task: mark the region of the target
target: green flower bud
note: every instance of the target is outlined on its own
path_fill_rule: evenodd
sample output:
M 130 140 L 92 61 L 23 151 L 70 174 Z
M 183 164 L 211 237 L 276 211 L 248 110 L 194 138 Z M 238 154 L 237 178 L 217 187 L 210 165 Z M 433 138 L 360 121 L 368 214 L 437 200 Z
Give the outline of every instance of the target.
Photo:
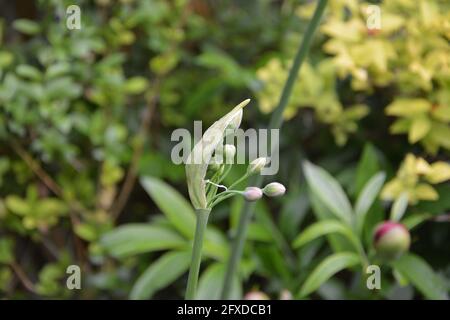
M 270 183 L 263 188 L 263 192 L 266 196 L 271 197 L 276 197 L 284 195 L 285 191 L 286 193 L 286 188 L 281 184 L 277 182 L 273 182 L 271 183 Z
M 404 225 L 396 222 L 390 221 L 386 221 L 377 227 L 374 234 L 374 246 L 378 255 L 383 259 L 388 261 L 393 260 L 401 256 L 404 252 L 408 251 L 410 244 L 410 236 L 409 232 Z
M 261 189 L 257 187 L 247 187 L 243 193 L 242 193 L 244 197 L 246 200 L 251 202 L 259 200 L 261 197 L 262 199 L 263 194 Z
M 208 167 L 208 171 L 213 172 L 217 172 L 221 167 L 221 165 L 213 161 L 209 163 Z
M 247 173 L 250 174 L 259 174 L 261 171 L 269 161 L 268 162 L 268 158 L 262 157 L 256 159 L 251 162 L 247 170 Z

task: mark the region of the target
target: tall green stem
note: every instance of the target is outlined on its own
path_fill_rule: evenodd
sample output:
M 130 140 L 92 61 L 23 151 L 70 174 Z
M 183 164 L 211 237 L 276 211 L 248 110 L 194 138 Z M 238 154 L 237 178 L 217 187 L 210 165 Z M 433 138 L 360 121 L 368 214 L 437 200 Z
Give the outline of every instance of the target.
M 269 125 L 269 129 L 280 129 L 282 125 L 282 117 L 292 92 L 293 86 L 301 66 L 309 50 L 313 36 L 319 24 L 328 0 L 319 0 L 313 16 L 308 26 L 304 36 L 296 54 L 278 104 L 272 115 Z M 221 299 L 228 299 L 230 293 L 233 277 L 236 273 L 236 269 L 241 257 L 249 223 L 253 214 L 255 203 L 246 202 L 241 213 L 240 219 L 236 235 L 233 240 L 230 258 L 228 262 L 223 286 L 221 294 Z M 251 180 L 251 185 L 260 187 L 263 182 L 263 176 L 258 176 Z M 270 150 L 275 150 L 272 145 Z
M 209 215 L 210 211 L 209 209 L 197 209 L 196 214 L 197 220 L 193 246 L 191 264 L 188 279 L 187 287 L 186 291 L 185 298 L 191 300 L 195 298 L 197 287 L 198 280 L 201 261 L 203 241 Z

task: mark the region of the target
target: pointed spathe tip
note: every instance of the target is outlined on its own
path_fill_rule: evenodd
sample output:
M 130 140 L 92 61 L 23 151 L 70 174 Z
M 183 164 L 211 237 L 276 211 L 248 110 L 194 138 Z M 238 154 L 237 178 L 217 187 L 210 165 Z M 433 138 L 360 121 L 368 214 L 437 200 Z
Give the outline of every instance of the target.
M 251 99 L 247 99 L 243 101 L 239 104 L 238 105 L 237 107 L 243 108 L 244 107 L 251 101 Z

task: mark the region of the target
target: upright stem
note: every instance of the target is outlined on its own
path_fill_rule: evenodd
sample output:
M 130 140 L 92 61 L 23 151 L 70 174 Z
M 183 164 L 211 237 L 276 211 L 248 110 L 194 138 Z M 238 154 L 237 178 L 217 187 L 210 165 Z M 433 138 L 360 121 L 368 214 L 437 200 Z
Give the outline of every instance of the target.
M 203 241 L 204 236 L 210 211 L 209 209 L 197 209 L 196 214 L 197 220 L 193 246 L 191 264 L 188 279 L 187 287 L 185 297 L 186 299 L 191 300 L 195 298 L 199 274 L 201 260 Z
M 279 129 L 282 125 L 282 118 L 283 114 L 292 92 L 293 86 L 301 66 L 307 54 L 311 44 L 314 33 L 319 24 L 328 0 L 319 0 L 313 16 L 309 23 L 305 34 L 296 54 L 278 104 L 272 115 L 269 125 L 269 129 Z M 254 207 L 255 203 L 246 202 L 241 213 L 240 220 L 236 235 L 232 242 L 231 255 L 228 263 L 221 295 L 221 299 L 228 299 L 231 287 L 232 279 L 236 273 L 236 269 L 241 258 L 244 244 L 249 223 L 253 214 Z M 253 181 L 251 185 L 259 187 L 263 184 L 263 176 L 257 176 Z M 275 150 L 272 145 L 270 150 Z
M 235 275 L 237 267 L 241 258 L 244 246 L 248 225 L 250 223 L 255 204 L 255 202 L 251 202 L 245 201 L 243 210 L 240 216 L 239 222 L 236 233 L 234 240 L 233 238 L 232 246 L 230 254 L 231 254 L 227 264 L 226 272 L 224 280 L 224 283 L 221 294 L 221 299 L 229 299 L 229 295 L 231 291 L 231 287 L 233 282 L 233 278 Z M 262 182 L 262 176 L 258 175 L 252 179 L 253 181 L 257 180 L 261 180 L 260 185 Z

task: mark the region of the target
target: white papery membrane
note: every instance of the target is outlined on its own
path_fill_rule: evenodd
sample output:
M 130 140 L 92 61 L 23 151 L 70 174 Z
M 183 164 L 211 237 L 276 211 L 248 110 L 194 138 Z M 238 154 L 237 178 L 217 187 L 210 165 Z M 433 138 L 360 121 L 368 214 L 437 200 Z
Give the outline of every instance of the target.
M 218 145 L 222 143 L 226 133 L 228 134 L 230 130 L 235 131 L 240 125 L 243 113 L 242 109 L 250 102 L 250 98 L 241 103 L 206 130 L 202 138 L 194 147 L 187 159 L 186 164 L 186 173 L 188 189 L 192 205 L 196 209 L 207 209 L 206 188 L 206 184 L 205 179 L 209 163 L 214 152 Z

